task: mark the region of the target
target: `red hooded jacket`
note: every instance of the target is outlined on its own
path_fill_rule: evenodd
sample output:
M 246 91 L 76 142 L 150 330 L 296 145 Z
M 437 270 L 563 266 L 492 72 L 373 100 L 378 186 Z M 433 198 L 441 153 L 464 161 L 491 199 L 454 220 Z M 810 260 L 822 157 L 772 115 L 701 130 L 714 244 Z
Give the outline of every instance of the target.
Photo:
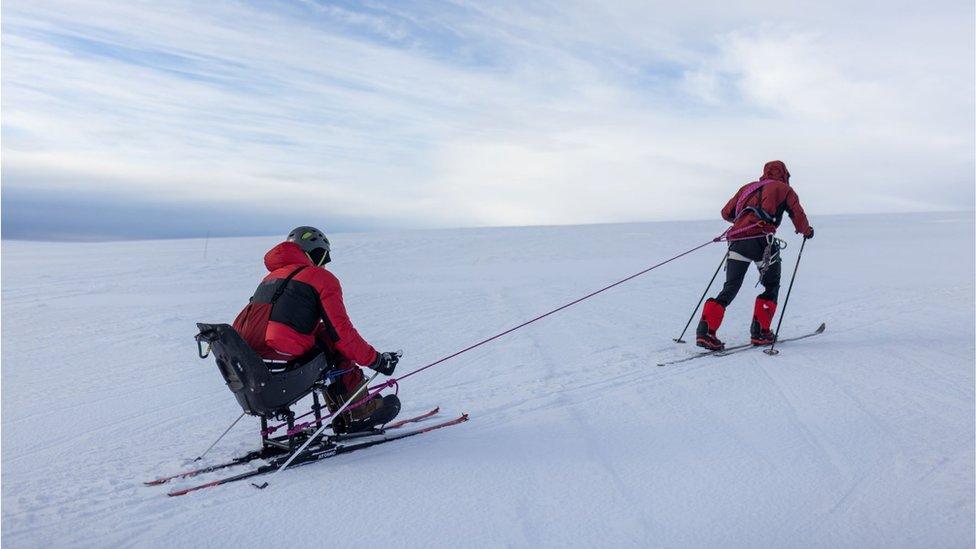
M 361 365 L 372 365 L 377 355 L 375 349 L 361 337 L 349 318 L 344 305 L 339 280 L 326 269 L 314 265 L 298 245 L 292 242 L 283 242 L 270 250 L 265 256 L 264 261 L 269 273 L 261 282 L 248 304 L 235 319 L 234 327 L 251 347 L 264 359 L 291 361 L 309 353 L 317 345 L 330 352 L 338 352 L 344 358 Z M 283 281 L 297 271 L 286 286 Z M 275 301 L 276 292 L 280 294 Z
M 775 160 L 765 164 L 760 181 L 746 184 L 736 192 L 721 211 L 722 218 L 734 225 L 731 230 L 736 238 L 775 233 L 782 220 L 783 212 L 788 213 L 798 234 L 808 235 L 811 229 L 804 211 L 795 192 L 789 185 L 790 174 L 782 161 Z M 740 206 L 739 201 L 748 188 L 758 183 L 759 188 L 751 192 Z M 764 213 L 765 220 L 747 208 L 755 208 Z M 741 232 L 736 232 L 757 223 L 761 224 Z

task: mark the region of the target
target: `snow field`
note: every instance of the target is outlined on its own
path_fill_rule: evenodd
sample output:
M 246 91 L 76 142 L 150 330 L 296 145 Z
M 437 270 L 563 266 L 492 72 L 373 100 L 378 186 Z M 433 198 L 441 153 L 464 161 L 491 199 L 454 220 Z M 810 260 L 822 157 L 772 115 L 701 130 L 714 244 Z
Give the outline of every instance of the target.
M 2 541 L 6 547 L 87 546 L 402 546 L 972 547 L 974 543 L 974 225 L 972 212 L 900 216 L 812 217 L 818 236 L 808 243 L 783 325 L 783 335 L 805 332 L 826 321 L 826 334 L 784 346 L 777 358 L 755 351 L 658 368 L 655 362 L 695 351 L 673 343 L 724 250 L 717 244 L 404 382 L 399 390 L 406 414 L 441 404 L 443 418 L 465 411 L 472 415 L 467 424 L 285 472 L 268 491 L 234 484 L 173 499 L 141 482 L 182 468 L 241 412 L 212 362 L 196 359 L 194 321 L 231 322 L 264 273 L 261 258 L 276 238 L 211 239 L 204 250 L 203 240 L 82 244 L 2 242 Z M 402 374 L 709 239 L 725 227 L 711 222 L 335 234 L 332 269 L 342 281 L 350 314 L 362 334 L 381 350 L 405 349 Z M 730 345 L 747 338 L 756 274 L 751 272 L 719 333 Z M 258 421 L 247 417 L 211 454 L 213 463 L 256 446 Z M 785 225 L 780 234 L 791 242 L 785 256 L 781 304 L 800 242 Z

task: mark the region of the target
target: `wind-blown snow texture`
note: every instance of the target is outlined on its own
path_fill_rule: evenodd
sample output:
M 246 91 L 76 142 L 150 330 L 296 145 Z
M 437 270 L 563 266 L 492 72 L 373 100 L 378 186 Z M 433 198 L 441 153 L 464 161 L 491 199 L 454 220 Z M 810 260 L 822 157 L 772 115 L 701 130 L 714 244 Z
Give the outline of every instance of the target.
M 2 256 L 2 541 L 6 547 L 73 546 L 494 546 L 973 547 L 974 539 L 974 221 L 972 213 L 948 214 L 811 218 L 818 235 L 806 248 L 782 333 L 806 332 L 826 320 L 825 335 L 782 347 L 782 355 L 770 358 L 757 350 L 658 369 L 655 362 L 694 351 L 672 343 L 724 250 L 717 244 L 403 383 L 400 392 L 407 412 L 442 405 L 446 413 L 470 411 L 470 423 L 286 472 L 265 492 L 240 483 L 172 499 L 140 482 L 182 468 L 241 412 L 211 361 L 195 358 L 194 321 L 230 322 L 263 275 L 262 256 L 275 238 L 211 239 L 205 256 L 203 240 L 82 244 L 4 242 Z M 343 280 L 348 309 L 361 332 L 380 349 L 404 348 L 403 373 L 699 243 L 723 229 L 719 223 L 668 223 L 334 235 L 333 270 Z M 746 338 L 756 275 L 752 272 L 719 333 L 732 344 Z M 214 462 L 255 446 L 257 421 L 249 417 L 211 454 Z M 783 293 L 801 241 L 789 236 Z

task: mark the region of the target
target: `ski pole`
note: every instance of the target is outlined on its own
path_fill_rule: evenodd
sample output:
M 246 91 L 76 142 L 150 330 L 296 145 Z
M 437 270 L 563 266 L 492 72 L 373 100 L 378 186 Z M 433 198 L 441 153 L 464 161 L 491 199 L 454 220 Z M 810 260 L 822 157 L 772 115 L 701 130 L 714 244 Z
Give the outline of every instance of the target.
M 300 448 L 296 451 L 269 477 L 267 481 L 261 484 L 252 483 L 252 486 L 261 489 L 266 488 L 276 475 L 280 473 L 290 465 L 294 459 L 301 455 L 310 444 L 319 437 L 323 431 L 331 425 L 331 423 L 323 423 L 303 444 Z M 377 371 L 349 397 L 337 411 L 331 414 L 331 417 L 337 417 L 348 407 L 357 400 L 359 396 L 380 373 Z M 398 357 L 402 356 L 403 352 L 400 350 L 395 353 Z
M 672 340 L 678 343 L 687 343 L 682 339 L 696 315 L 699 308 L 703 302 L 710 288 L 726 260 L 728 258 L 729 252 L 727 251 L 723 256 L 716 270 L 702 295 L 686 325 L 681 333 L 678 337 Z
M 329 423 L 324 423 L 316 430 L 314 434 L 307 439 L 300 448 L 296 451 L 269 477 L 267 481 L 259 485 L 254 483 L 251 485 L 257 488 L 262 489 L 266 488 L 273 479 L 290 465 L 294 459 L 304 452 L 307 447 L 327 428 L 332 425 Z M 361 387 L 331 416 L 336 417 L 358 398 L 360 393 L 380 374 L 376 371 Z
M 200 456 L 199 456 L 192 461 L 198 461 L 202 459 L 226 434 L 244 417 L 245 413 L 243 413 L 212 443 Z
M 774 348 L 778 338 L 778 336 L 790 295 L 795 279 L 807 238 L 804 238 L 799 251 L 796 263 L 787 292 L 783 307 L 780 312 L 780 316 L 772 345 L 767 349 L 763 352 L 771 356 L 778 354 L 780 352 Z

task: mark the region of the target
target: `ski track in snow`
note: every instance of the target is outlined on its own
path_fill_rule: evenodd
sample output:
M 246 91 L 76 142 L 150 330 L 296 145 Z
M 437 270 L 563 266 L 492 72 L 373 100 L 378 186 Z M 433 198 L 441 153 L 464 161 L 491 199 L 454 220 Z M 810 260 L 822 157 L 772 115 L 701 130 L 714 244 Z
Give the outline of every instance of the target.
M 696 352 L 694 346 L 673 344 L 723 248 L 717 244 L 405 381 L 399 390 L 407 413 L 441 405 L 443 418 L 470 411 L 469 423 L 288 471 L 262 492 L 241 482 L 172 499 L 165 492 L 243 470 L 237 468 L 157 487 L 142 487 L 142 481 L 181 470 L 241 412 L 211 361 L 196 358 L 194 322 L 230 322 L 264 274 L 261 260 L 274 238 L 210 239 L 205 257 L 201 240 L 77 244 L 4 242 L 2 256 L 2 541 L 5 547 L 380 546 L 865 547 L 973 547 L 974 541 L 974 297 L 973 214 L 814 217 L 818 237 L 807 245 L 782 330 L 787 337 L 827 323 L 824 335 L 784 345 L 773 358 L 758 350 L 657 368 L 656 362 Z M 341 278 L 351 317 L 364 336 L 381 349 L 405 349 L 400 375 L 697 244 L 722 230 L 716 223 L 647 224 L 336 234 L 333 270 Z M 752 272 L 719 333 L 731 345 L 747 338 L 757 275 Z M 257 420 L 247 417 L 206 459 L 213 464 L 255 447 Z M 782 291 L 784 297 L 800 241 L 788 236 Z

